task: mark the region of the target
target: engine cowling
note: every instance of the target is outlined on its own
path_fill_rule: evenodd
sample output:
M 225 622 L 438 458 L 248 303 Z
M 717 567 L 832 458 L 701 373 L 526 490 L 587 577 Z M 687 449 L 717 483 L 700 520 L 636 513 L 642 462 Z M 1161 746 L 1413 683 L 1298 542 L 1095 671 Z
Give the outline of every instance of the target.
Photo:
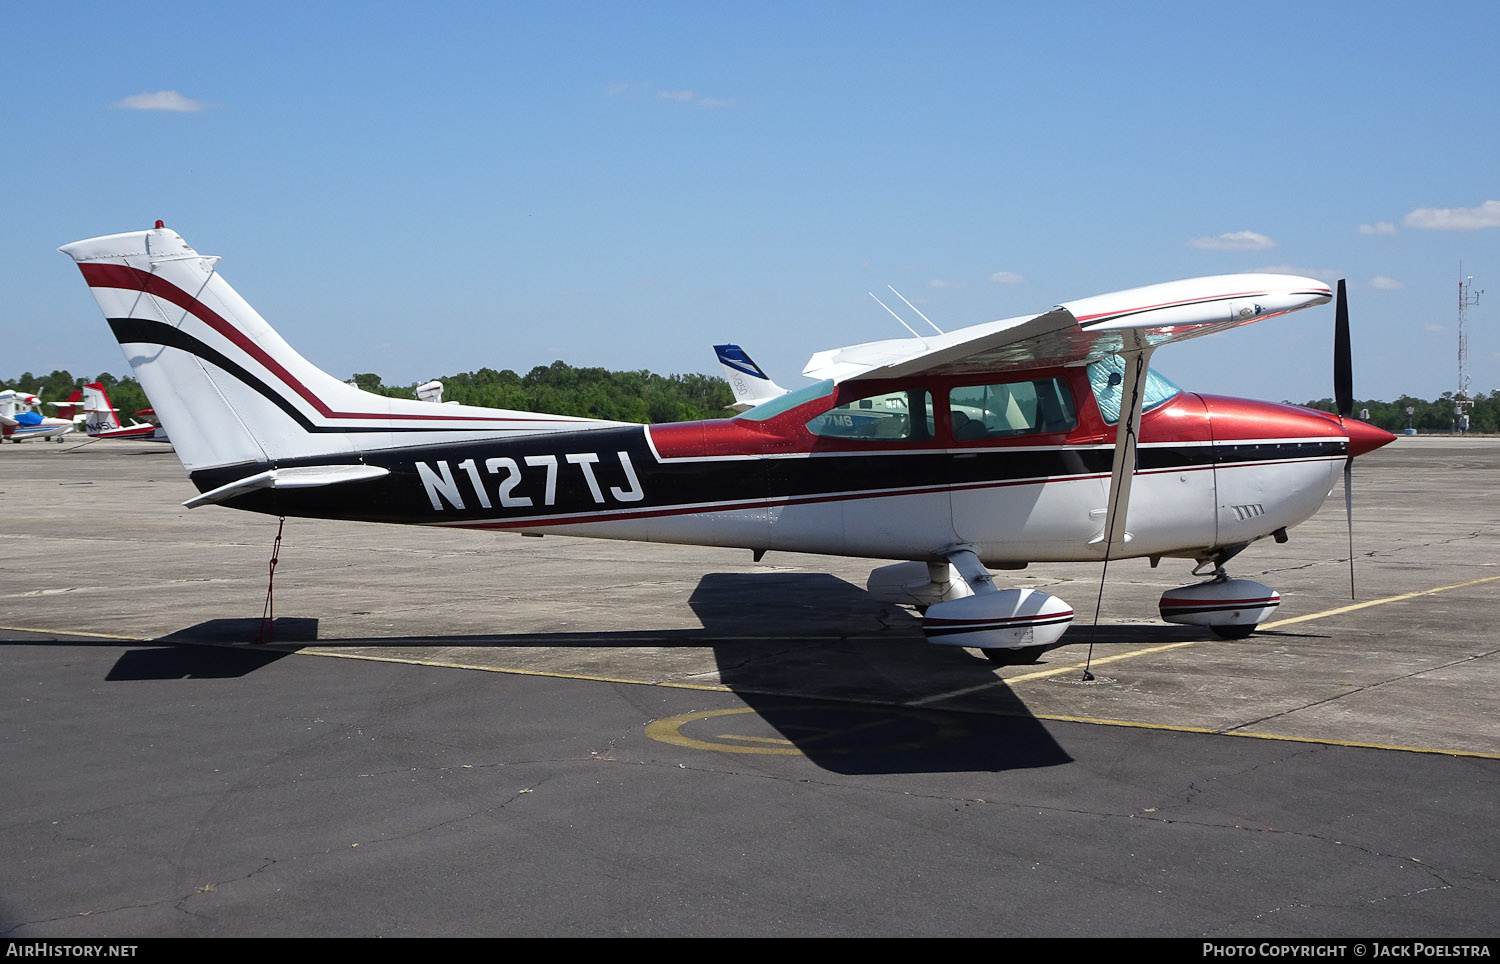
M 1007 589 L 980 593 L 930 606 L 922 619 L 923 632 L 931 643 L 986 649 L 1023 649 L 1057 643 L 1074 617 L 1074 611 L 1064 600 L 1041 591 L 1029 589 Z

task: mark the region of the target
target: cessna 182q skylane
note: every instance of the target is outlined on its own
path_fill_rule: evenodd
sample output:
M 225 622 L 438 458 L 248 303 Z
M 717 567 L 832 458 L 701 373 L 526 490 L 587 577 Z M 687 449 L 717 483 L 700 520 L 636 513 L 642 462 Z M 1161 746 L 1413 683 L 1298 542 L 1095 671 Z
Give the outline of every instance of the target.
M 159 222 L 156 229 L 83 240 L 60 249 L 76 261 L 200 494 L 184 505 L 220 504 L 268 514 L 564 534 L 671 543 L 913 560 L 875 569 L 867 588 L 878 599 L 915 606 L 931 642 L 980 648 L 997 660 L 1055 645 L 1074 615 L 1067 603 L 1042 591 L 997 588 L 988 567 L 1011 570 L 1033 562 L 1173 557 L 1214 569 L 1213 579 L 1169 591 L 1159 601 L 1165 620 L 1208 626 L 1223 636 L 1245 636 L 1279 604 L 1279 595 L 1261 583 L 1227 577 L 1222 564 L 1257 539 L 1276 537 L 1314 514 L 1352 458 L 1392 441 L 1393 435 L 1359 422 L 1291 406 L 1186 393 L 1148 368 L 1149 355 L 1162 344 L 1329 302 L 1334 293 L 1322 282 L 1286 275 L 1244 274 L 1172 282 L 1066 303 L 1034 316 L 991 322 L 948 333 L 853 346 L 814 355 L 805 373 L 819 380 L 728 419 L 648 426 L 369 395 L 318 369 L 294 351 L 219 275 L 216 257 L 202 256 Z M 1345 416 L 1351 405 L 1342 296 L 1337 392 Z

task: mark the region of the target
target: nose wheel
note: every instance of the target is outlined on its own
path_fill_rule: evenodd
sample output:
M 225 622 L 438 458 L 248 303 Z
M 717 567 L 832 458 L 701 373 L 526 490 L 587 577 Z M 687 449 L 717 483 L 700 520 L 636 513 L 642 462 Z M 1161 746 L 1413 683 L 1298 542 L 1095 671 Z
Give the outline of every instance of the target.
M 1018 648 L 981 648 L 980 652 L 992 663 L 999 665 L 1025 665 L 1034 663 L 1051 647 L 1042 645 L 1035 645 Z
M 1253 580 L 1230 578 L 1221 565 L 1216 565 L 1214 578 L 1205 582 L 1170 590 L 1163 594 L 1159 602 L 1160 617 L 1166 622 L 1207 627 L 1218 638 L 1227 640 L 1244 639 L 1253 634 L 1259 624 L 1270 618 L 1280 603 L 1280 595 L 1268 586 Z

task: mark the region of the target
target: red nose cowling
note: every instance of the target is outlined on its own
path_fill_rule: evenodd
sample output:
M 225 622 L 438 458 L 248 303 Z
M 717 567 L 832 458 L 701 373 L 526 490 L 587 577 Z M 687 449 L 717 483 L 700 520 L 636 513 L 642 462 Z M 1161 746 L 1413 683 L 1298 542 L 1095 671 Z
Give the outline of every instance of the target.
M 1351 457 L 1358 457 L 1373 451 L 1395 440 L 1396 436 L 1380 428 L 1352 419 L 1344 419 L 1342 424 L 1349 437 L 1350 453 Z

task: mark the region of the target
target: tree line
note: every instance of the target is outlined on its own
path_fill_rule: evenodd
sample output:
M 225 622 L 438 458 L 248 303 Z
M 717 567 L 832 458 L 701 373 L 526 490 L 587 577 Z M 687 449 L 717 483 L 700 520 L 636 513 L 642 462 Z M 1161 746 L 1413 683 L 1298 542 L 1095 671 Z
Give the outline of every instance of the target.
M 661 423 L 725 417 L 734 396 L 722 377 L 699 374 L 663 375 L 648 371 L 610 371 L 603 368 L 576 368 L 558 360 L 547 366 L 537 366 L 523 376 L 511 370 L 482 369 L 439 378 L 443 385 L 443 401 L 466 405 L 641 423 Z M 385 386 L 377 373 L 356 373 L 351 380 L 362 390 L 394 397 L 413 397 L 416 385 Z
M 477 406 L 641 423 L 657 423 L 726 417 L 733 396 L 724 378 L 702 374 L 662 375 L 647 371 L 611 371 L 601 368 L 579 368 L 557 361 L 548 366 L 537 366 L 525 374 L 488 368 L 443 377 L 444 400 Z M 1420 434 L 1446 433 L 1455 430 L 1454 394 L 1450 391 L 1431 401 L 1403 395 L 1393 401 L 1365 400 L 1354 403 L 1355 417 L 1368 410 L 1370 423 L 1399 435 L 1410 426 Z M 131 414 L 151 405 L 134 378 L 118 378 L 106 372 L 87 379 L 60 369 L 42 377 L 27 372 L 12 381 L 0 381 L 0 387 L 37 394 L 47 401 L 64 401 L 73 390 L 90 381 L 102 382 L 125 423 Z M 1500 434 L 1500 389 L 1475 395 L 1469 410 L 1469 432 Z M 359 373 L 350 380 L 364 390 L 392 397 L 414 397 L 415 385 L 386 386 L 376 373 Z M 1337 411 L 1333 399 L 1323 398 L 1300 404 L 1324 411 Z
M 444 386 L 443 400 L 467 405 L 641 423 L 660 423 L 725 417 L 734 398 L 725 379 L 702 374 L 662 375 L 649 371 L 611 371 L 601 368 L 576 368 L 558 360 L 551 365 L 535 367 L 525 375 L 486 368 L 439 378 Z M 73 390 L 93 381 L 103 384 L 124 424 L 132 413 L 151 407 L 145 393 L 133 378 L 118 378 L 106 372 L 92 378 L 76 377 L 64 369 L 41 377 L 28 371 L 11 381 L 0 381 L 0 387 L 36 394 L 46 402 L 66 400 Z M 417 384 L 386 386 L 378 374 L 360 372 L 350 380 L 361 389 L 386 396 L 413 398 Z M 54 406 L 45 406 L 47 415 L 56 412 Z
M 1361 419 L 1363 411 L 1368 411 L 1368 423 L 1399 435 L 1411 427 L 1419 434 L 1436 434 L 1452 432 L 1456 429 L 1454 392 L 1445 392 L 1437 399 L 1428 401 L 1405 395 L 1393 401 L 1368 400 L 1354 402 L 1353 416 Z M 1469 422 L 1467 432 L 1490 434 L 1500 433 L 1500 390 L 1473 394 L 1468 410 Z M 1338 407 L 1331 398 L 1325 398 L 1302 403 L 1307 407 L 1335 413 Z

